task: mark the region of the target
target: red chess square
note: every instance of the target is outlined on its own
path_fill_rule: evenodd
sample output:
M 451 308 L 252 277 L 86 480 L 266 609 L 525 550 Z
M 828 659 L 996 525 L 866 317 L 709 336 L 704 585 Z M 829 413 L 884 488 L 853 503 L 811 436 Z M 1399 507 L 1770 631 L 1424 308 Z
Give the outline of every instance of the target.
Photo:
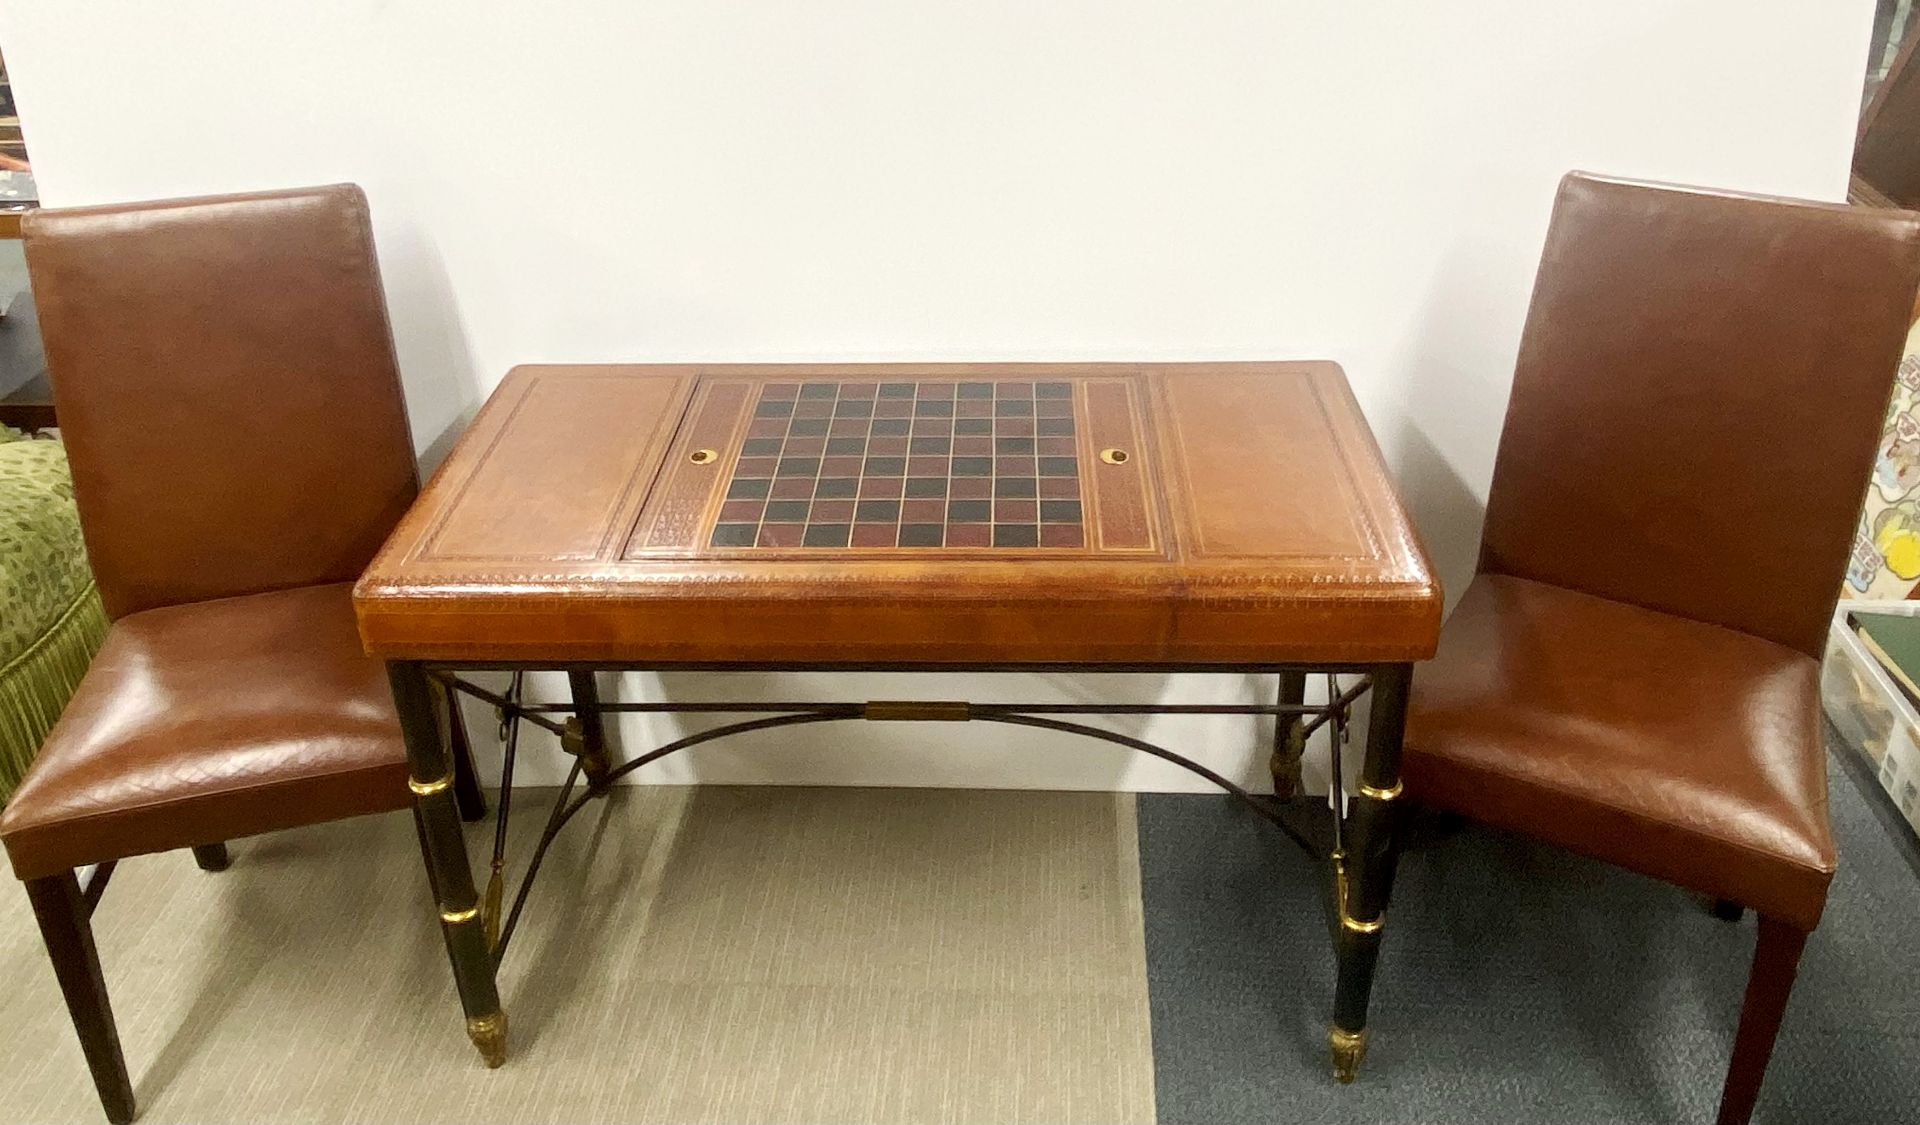
M 913 412 L 913 400 L 905 398 L 880 399 L 875 402 L 875 417 L 911 417 Z
M 1020 456 L 1002 456 L 996 458 L 994 468 L 996 475 L 1000 477 L 1030 477 L 1037 476 L 1035 458 Z
M 1076 456 L 1075 439 L 1071 437 L 1041 437 L 1036 440 L 1036 449 L 1038 454 L 1042 456 Z
M 830 427 L 830 435 L 836 437 L 863 437 L 867 435 L 869 428 L 869 420 L 864 418 L 843 418 L 834 420 Z
M 816 456 L 824 452 L 826 440 L 824 437 L 789 437 L 782 452 L 786 455 L 795 456 Z
M 945 531 L 945 545 L 949 547 L 985 547 L 991 545 L 991 525 L 978 523 L 966 523 L 964 524 L 947 524 Z
M 751 423 L 748 433 L 748 437 L 755 438 L 782 438 L 787 434 L 788 418 L 767 418 L 757 419 Z
M 1076 478 L 1066 477 L 1041 477 L 1038 483 L 1039 496 L 1043 499 L 1076 499 L 1079 495 L 1078 482 Z
M 774 476 L 778 458 L 774 457 L 744 457 L 739 459 L 734 472 L 734 479 L 751 478 L 770 478 Z
M 796 404 L 793 414 L 793 418 L 827 418 L 832 416 L 834 408 L 833 399 L 814 399 L 801 401 Z
M 874 399 L 877 393 L 877 384 L 870 382 L 852 382 L 840 384 L 839 398 L 843 400 L 856 399 Z
M 948 459 L 942 456 L 920 456 L 908 458 L 907 475 L 919 477 L 945 477 L 948 473 Z
M 1080 524 L 1043 524 L 1040 529 L 1040 544 L 1044 547 L 1061 547 L 1076 548 L 1084 546 L 1084 531 Z
M 896 499 L 901 497 L 904 485 L 903 477 L 870 477 L 862 481 L 860 495 L 862 499 Z
M 764 509 L 764 500 L 736 500 L 723 503 L 720 512 L 718 522 L 727 523 L 753 523 L 758 522 Z
M 952 400 L 955 396 L 955 384 L 951 382 L 923 382 L 918 385 L 917 392 L 917 397 L 922 400 Z
M 762 401 L 790 401 L 797 398 L 800 386 L 796 383 L 769 383 L 764 386 L 760 396 Z
M 964 418 L 984 418 L 991 417 L 993 413 L 993 406 L 991 400 L 981 399 L 962 399 L 955 403 L 955 417 Z
M 756 546 L 762 547 L 796 547 L 801 545 L 805 524 L 763 524 L 760 529 Z
M 995 432 L 997 436 L 1033 436 L 1035 431 L 1033 420 L 1024 418 L 997 418 L 995 425 Z
M 909 446 L 909 439 L 905 436 L 877 436 L 869 439 L 868 446 L 868 454 L 878 456 L 901 456 L 907 453 Z
M 776 480 L 772 487 L 770 497 L 775 500 L 810 499 L 815 481 L 810 477 L 793 477 Z
M 851 547 L 891 547 L 895 545 L 897 534 L 897 525 L 889 523 L 855 523 L 852 528 Z
M 951 479 L 949 486 L 949 496 L 954 499 L 984 499 L 992 496 L 992 477 L 956 477 Z
M 954 439 L 953 451 L 956 456 L 979 456 L 990 455 L 993 450 L 992 438 L 984 436 L 961 436 Z
M 1038 518 L 1038 504 L 1036 500 L 1016 499 L 1001 499 L 995 501 L 994 510 L 995 521 L 1001 523 L 1034 523 Z
M 829 456 L 822 460 L 821 477 L 857 477 L 862 473 L 863 459 L 858 456 Z
M 939 523 L 944 521 L 946 503 L 945 499 L 909 499 L 902 502 L 900 519 L 902 523 Z
M 851 500 L 827 500 L 815 499 L 811 506 L 808 519 L 810 523 L 843 523 L 852 521 L 855 501 Z

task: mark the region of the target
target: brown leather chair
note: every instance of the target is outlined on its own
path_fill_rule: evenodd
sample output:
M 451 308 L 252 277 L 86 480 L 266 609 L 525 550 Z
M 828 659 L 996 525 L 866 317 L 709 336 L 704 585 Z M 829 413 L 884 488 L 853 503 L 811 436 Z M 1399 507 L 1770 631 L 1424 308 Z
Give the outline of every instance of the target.
M 1529 314 L 1489 498 L 1479 572 L 1444 628 L 1438 656 L 1416 674 L 1405 741 L 1404 788 L 1416 801 L 1539 838 L 1758 912 L 1757 948 L 1718 1119 L 1744 1123 L 1754 1104 L 1805 939 L 1819 920 L 1835 864 L 1818 709 L 1818 667 L 1920 277 L 1920 215 L 1605 180 L 1575 173 L 1562 182 Z
M 384 668 L 361 652 L 349 588 L 417 492 L 416 470 L 363 194 L 347 186 L 32 213 L 24 221 L 25 245 L 90 560 L 113 625 L 95 662 L 0 820 L 0 838 L 26 887 L 105 1110 L 114 1123 L 132 1119 L 134 1102 L 88 920 L 115 859 L 189 846 L 207 869 L 225 867 L 228 838 L 411 806 L 406 758 Z M 461 788 L 469 814 L 479 814 L 469 766 Z M 100 864 L 84 887 L 75 869 Z

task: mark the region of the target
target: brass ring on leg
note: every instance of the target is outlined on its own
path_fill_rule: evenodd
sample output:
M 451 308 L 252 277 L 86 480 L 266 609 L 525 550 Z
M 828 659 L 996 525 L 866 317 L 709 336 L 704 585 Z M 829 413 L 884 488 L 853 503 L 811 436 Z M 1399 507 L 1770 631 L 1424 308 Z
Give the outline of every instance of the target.
M 427 797 L 444 791 L 449 788 L 452 782 L 452 777 L 450 773 L 435 780 L 423 782 L 410 777 L 407 783 L 410 790 L 419 797 Z
M 1352 933 L 1364 935 L 1376 934 L 1383 928 L 1384 918 L 1378 918 L 1371 921 L 1364 921 L 1352 917 L 1343 910 L 1339 921 L 1345 930 Z
M 1364 920 L 1353 917 L 1348 910 L 1348 882 L 1344 853 L 1336 852 L 1330 858 L 1334 871 L 1336 904 L 1339 922 L 1342 928 L 1348 932 L 1361 935 L 1376 935 L 1384 926 L 1384 913 L 1371 920 Z
M 1363 782 L 1359 786 L 1360 795 L 1383 802 L 1391 801 L 1399 797 L 1403 791 L 1403 783 L 1398 779 L 1389 787 L 1383 788 L 1372 786 Z

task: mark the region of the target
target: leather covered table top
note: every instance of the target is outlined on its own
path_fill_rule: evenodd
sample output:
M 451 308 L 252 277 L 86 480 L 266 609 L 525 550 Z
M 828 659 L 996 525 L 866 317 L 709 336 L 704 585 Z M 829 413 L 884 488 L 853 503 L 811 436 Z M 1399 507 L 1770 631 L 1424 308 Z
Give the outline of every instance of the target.
M 1404 662 L 1433 654 L 1442 595 L 1339 367 L 1317 363 L 527 366 L 509 373 L 360 581 L 354 598 L 367 650 L 382 657 L 471 663 L 768 664 L 1235 664 Z

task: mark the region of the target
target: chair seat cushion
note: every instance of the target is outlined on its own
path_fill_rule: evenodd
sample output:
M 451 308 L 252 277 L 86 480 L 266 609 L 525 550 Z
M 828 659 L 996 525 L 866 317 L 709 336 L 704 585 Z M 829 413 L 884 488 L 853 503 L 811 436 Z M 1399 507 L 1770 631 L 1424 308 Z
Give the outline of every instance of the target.
M 273 592 L 141 611 L 114 622 L 97 657 L 0 820 L 0 834 L 19 877 L 32 879 L 85 864 L 408 806 L 405 753 L 383 666 L 362 653 L 346 583 Z
M 1800 651 L 1742 633 L 1523 579 L 1483 574 L 1473 582 L 1443 630 L 1438 656 L 1415 671 L 1405 743 L 1404 783 L 1413 798 L 1724 899 L 1811 929 L 1818 921 L 1836 860 L 1828 820 L 1824 751 L 1818 723 L 1818 664 Z

